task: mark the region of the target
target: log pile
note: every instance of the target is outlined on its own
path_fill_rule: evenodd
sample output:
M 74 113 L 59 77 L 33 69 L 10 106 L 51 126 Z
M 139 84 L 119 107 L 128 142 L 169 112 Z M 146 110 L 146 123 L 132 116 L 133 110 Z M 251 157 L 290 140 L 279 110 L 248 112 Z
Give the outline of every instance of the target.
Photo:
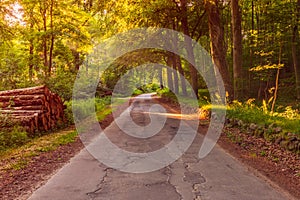
M 64 123 L 64 106 L 62 101 L 60 97 L 56 94 L 52 92 L 45 86 L 39 86 L 35 87 L 5 91 L 0 91 L 0 128 L 8 128 L 8 126 L 18 124 L 24 127 L 28 133 L 33 133 L 39 131 L 47 131 L 52 129 L 56 127 L 60 124 Z

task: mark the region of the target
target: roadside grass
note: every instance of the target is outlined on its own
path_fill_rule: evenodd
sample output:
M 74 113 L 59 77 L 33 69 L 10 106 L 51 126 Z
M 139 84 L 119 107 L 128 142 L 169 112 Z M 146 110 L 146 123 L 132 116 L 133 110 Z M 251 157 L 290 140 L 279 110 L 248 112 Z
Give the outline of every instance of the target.
M 266 101 L 262 101 L 262 103 L 255 102 L 255 99 L 250 99 L 245 102 L 241 102 L 235 101 L 225 107 L 211 104 L 208 97 L 208 90 L 199 90 L 200 98 L 198 102 L 200 114 L 205 112 L 207 119 L 212 111 L 217 111 L 220 109 L 226 109 L 227 126 L 232 127 L 237 127 L 248 134 L 263 138 L 270 142 L 276 143 L 290 151 L 300 153 L 300 121 L 299 104 L 286 103 L 281 105 L 277 104 L 274 112 L 271 112 L 270 106 Z M 170 101 L 178 102 L 177 96 L 166 88 L 165 89 L 161 89 L 157 92 L 159 96 L 172 100 Z M 181 102 L 183 102 L 187 105 L 191 104 L 188 98 L 179 97 Z M 232 140 L 240 140 L 230 133 L 227 133 L 227 137 Z M 263 151 L 261 154 L 264 155 Z
M 281 127 L 282 131 L 290 132 L 296 134 L 300 136 L 300 115 L 298 110 L 294 109 L 287 105 L 282 111 L 278 112 L 271 113 L 268 109 L 266 105 L 262 106 L 257 106 L 250 100 L 244 103 L 234 101 L 233 104 L 227 106 L 227 118 L 233 118 L 241 120 L 245 123 L 254 123 L 261 126 L 271 126 L 269 125 Z
M 77 137 L 77 132 L 72 127 L 67 129 L 63 130 L 36 138 L 33 139 L 29 142 L 25 144 L 18 147 L 10 148 L 0 152 L 0 171 L 5 170 L 11 169 L 18 170 L 23 169 L 30 161 L 32 157 L 37 156 L 45 152 L 53 151 L 59 147 L 59 146 L 74 142 Z
M 226 108 L 216 105 L 211 104 L 208 96 L 209 94 L 207 90 L 201 89 L 199 92 L 200 99 L 198 101 L 199 108 L 210 112 L 212 108 L 217 109 L 226 109 L 227 118 L 232 118 L 236 119 L 241 120 L 246 123 L 254 123 L 262 126 L 266 126 L 273 125 L 280 126 L 284 131 L 294 133 L 300 135 L 300 114 L 298 109 L 290 106 L 278 106 L 276 112 L 272 113 L 269 110 L 269 105 L 263 102 L 261 106 L 257 103 L 254 103 L 254 99 L 250 99 L 244 103 L 235 101 L 231 104 L 227 105 Z M 176 102 L 179 102 L 176 96 L 166 88 L 160 89 L 157 93 L 162 97 L 170 99 Z M 192 105 L 192 99 L 184 97 L 180 97 L 180 101 L 188 105 Z

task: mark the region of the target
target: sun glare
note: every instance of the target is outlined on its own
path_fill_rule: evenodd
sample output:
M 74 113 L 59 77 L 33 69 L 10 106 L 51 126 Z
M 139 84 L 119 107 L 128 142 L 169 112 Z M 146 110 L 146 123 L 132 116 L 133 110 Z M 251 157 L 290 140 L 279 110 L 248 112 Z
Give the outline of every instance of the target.
M 5 18 L 9 23 L 11 25 L 19 24 L 25 26 L 23 25 L 27 25 L 26 24 L 23 19 L 24 12 L 23 11 L 23 7 L 18 3 L 13 3 L 15 4 L 11 4 L 11 7 L 10 5 L 9 9 L 11 13 L 12 14 L 6 14 Z

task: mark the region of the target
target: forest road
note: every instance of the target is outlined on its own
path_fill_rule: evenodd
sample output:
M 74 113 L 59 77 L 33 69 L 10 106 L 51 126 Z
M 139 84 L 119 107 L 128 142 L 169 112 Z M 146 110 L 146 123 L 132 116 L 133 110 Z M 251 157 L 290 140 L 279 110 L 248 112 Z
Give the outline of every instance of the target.
M 181 200 L 284 200 L 293 198 L 257 173 L 242 164 L 217 145 L 208 156 L 202 159 L 198 159 L 198 154 L 204 135 L 198 133 L 192 144 L 186 152 L 176 161 L 170 165 L 156 171 L 145 173 L 130 173 L 122 172 L 104 165 L 97 160 L 85 149 L 84 149 L 74 157 L 42 186 L 31 194 L 30 200 Z M 140 139 L 128 135 L 121 130 L 114 122 L 108 127 L 105 130 L 107 137 L 116 145 L 128 151 L 135 152 L 151 152 L 159 149 L 172 140 L 178 129 L 179 123 L 179 119 L 172 117 L 168 117 L 162 130 L 153 137 Z M 148 95 L 143 95 L 135 99 L 131 105 L 131 116 L 136 124 L 142 126 L 149 124 L 149 107 L 157 102 Z M 118 120 L 126 124 L 128 116 L 119 115 Z M 199 131 L 203 131 L 200 126 Z

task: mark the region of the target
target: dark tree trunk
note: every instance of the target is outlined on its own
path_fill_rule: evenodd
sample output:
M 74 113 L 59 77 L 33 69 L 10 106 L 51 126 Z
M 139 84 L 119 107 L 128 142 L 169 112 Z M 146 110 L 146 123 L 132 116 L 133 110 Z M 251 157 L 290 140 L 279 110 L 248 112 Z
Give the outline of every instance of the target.
M 222 77 L 224 83 L 225 89 L 228 94 L 228 97 L 229 101 L 233 100 L 234 94 L 233 88 L 228 69 L 228 65 L 226 59 L 226 51 L 224 39 L 224 30 L 223 26 L 221 22 L 219 9 L 218 6 L 218 0 L 214 0 L 213 2 L 211 1 L 206 1 L 205 7 L 208 14 L 209 28 L 210 35 L 211 41 L 211 52 L 214 64 L 215 64 L 219 71 Z
M 242 20 L 241 11 L 239 4 L 239 0 L 232 0 L 231 3 L 232 22 L 233 42 L 233 68 L 234 88 L 234 98 L 240 100 L 243 95 L 243 85 L 242 64 L 242 28 L 241 24 Z
M 298 28 L 298 24 L 297 24 L 293 27 L 292 44 L 292 53 L 294 70 L 295 74 L 296 82 L 296 95 L 297 99 L 300 99 L 300 64 L 299 60 L 300 52 L 300 46 Z M 300 0 L 298 0 L 297 5 L 297 17 L 296 21 L 298 22 L 300 14 Z

